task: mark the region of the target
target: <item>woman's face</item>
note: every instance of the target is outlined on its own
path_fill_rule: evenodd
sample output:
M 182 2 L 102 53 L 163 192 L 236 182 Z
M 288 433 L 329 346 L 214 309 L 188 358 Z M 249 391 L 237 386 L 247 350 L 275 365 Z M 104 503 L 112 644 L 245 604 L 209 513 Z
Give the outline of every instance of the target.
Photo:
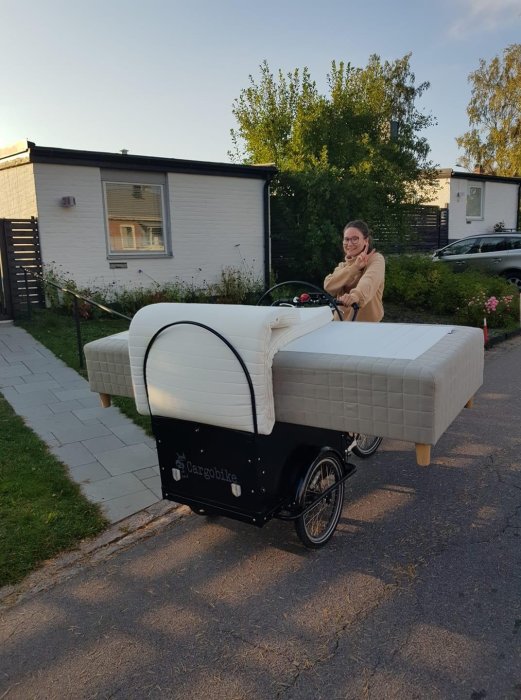
M 361 253 L 365 249 L 366 241 L 361 231 L 352 227 L 345 230 L 343 236 L 343 249 L 347 257 L 355 257 Z

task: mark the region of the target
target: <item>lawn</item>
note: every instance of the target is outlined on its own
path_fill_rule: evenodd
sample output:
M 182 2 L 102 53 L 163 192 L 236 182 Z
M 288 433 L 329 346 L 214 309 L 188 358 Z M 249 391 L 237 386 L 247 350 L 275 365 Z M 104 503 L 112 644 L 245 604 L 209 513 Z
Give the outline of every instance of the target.
M 78 486 L 70 480 L 66 467 L 52 455 L 44 444 L 13 411 L 7 402 L 0 396 L 0 586 L 17 583 L 44 561 L 60 552 L 74 547 L 83 539 L 96 535 L 108 526 L 98 507 L 84 498 Z M 71 316 L 43 310 L 32 313 L 32 318 L 18 323 L 67 364 L 86 376 L 86 370 L 80 369 L 75 327 Z M 81 322 L 82 343 L 128 329 L 128 321 L 108 318 Z M 133 400 L 119 397 L 113 400 L 124 412 L 150 432 L 150 421 L 136 413 Z
M 16 583 L 33 570 L 43 561 L 66 549 L 72 548 L 81 540 L 99 533 L 108 525 L 96 505 L 92 504 L 84 498 L 78 485 L 71 482 L 66 467 L 53 456 L 42 442 L 13 411 L 5 399 L 0 397 L 0 586 Z

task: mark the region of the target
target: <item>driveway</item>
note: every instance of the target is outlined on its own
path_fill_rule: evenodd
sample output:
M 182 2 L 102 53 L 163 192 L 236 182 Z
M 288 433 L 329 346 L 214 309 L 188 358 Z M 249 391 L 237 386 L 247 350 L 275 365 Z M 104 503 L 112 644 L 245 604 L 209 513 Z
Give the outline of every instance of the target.
M 521 338 L 515 338 L 486 353 L 486 379 L 472 410 L 464 410 L 435 448 L 430 468 L 417 467 L 412 445 L 385 440 L 375 456 L 359 463 L 358 473 L 348 483 L 345 506 L 337 533 L 324 550 L 303 550 L 288 523 L 273 521 L 262 530 L 224 519 L 205 520 L 183 509 L 166 511 L 156 528 L 143 528 L 113 547 L 100 547 L 67 573 L 40 579 L 40 589 L 4 598 L 0 621 L 0 698 L 153 698 L 272 699 L 451 698 L 471 700 L 521 698 L 521 400 Z

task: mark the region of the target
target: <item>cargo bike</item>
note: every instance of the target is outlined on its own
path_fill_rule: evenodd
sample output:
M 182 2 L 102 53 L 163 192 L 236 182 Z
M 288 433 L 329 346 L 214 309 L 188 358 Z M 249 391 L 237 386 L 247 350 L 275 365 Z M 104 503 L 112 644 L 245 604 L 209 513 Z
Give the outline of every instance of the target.
M 272 432 L 268 435 L 258 433 L 256 394 L 246 363 L 230 341 L 209 325 L 195 321 L 185 320 L 165 324 L 152 336 L 146 348 L 143 364 L 144 387 L 150 408 L 147 380 L 147 362 L 154 344 L 164 331 L 179 326 L 194 325 L 219 339 L 240 366 L 249 390 L 252 432 L 248 432 L 191 421 L 151 414 L 152 427 L 157 446 L 163 498 L 188 505 L 194 513 L 205 516 L 224 516 L 261 527 L 273 518 L 293 522 L 299 539 L 307 548 L 320 548 L 333 536 L 341 515 L 346 481 L 356 472 L 356 466 L 350 462 L 351 452 L 364 457 L 374 452 L 382 439 L 371 437 L 366 447 L 363 436 L 327 429 L 275 421 Z M 271 305 L 328 305 L 338 310 L 336 300 L 312 285 L 306 285 L 315 289 L 310 293 L 304 293 L 290 299 L 276 299 Z M 275 285 L 260 298 L 261 303 L 280 285 Z

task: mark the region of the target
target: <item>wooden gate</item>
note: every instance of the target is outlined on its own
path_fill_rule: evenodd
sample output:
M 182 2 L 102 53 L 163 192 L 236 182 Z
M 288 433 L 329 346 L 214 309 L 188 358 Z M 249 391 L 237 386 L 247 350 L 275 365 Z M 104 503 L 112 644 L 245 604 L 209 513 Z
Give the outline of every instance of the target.
M 37 218 L 28 219 L 0 219 L 0 320 L 16 318 L 26 313 L 29 305 L 34 306 L 44 306 L 44 294 L 37 275 L 42 275 L 42 268 Z

